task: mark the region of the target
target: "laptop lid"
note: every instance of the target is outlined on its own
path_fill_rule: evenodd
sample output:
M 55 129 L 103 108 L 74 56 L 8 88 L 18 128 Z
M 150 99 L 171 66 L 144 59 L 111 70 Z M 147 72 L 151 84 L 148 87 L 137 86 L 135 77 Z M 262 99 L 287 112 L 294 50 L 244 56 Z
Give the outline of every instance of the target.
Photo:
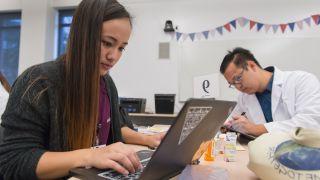
M 215 99 L 189 99 L 185 104 L 176 118 L 160 145 L 154 153 L 151 159 L 141 175 L 139 179 L 143 180 L 154 179 L 166 179 L 174 176 L 180 173 L 184 168 L 188 164 L 195 158 L 195 154 L 201 145 L 202 145 L 212 138 L 218 131 L 228 116 L 229 113 L 236 104 L 235 102 L 214 100 Z M 201 152 L 196 155 L 198 159 L 204 153 Z

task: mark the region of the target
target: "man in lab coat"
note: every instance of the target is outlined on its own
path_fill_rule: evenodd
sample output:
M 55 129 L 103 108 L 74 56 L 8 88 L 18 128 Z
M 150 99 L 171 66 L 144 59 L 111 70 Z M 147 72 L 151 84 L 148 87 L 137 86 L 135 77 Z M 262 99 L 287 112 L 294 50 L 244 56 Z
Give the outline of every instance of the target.
M 253 135 L 258 136 L 264 133 L 281 131 L 286 132 L 290 131 L 297 127 L 311 128 L 320 130 L 320 84 L 318 79 L 313 75 L 309 73 L 301 71 L 282 71 L 274 67 L 268 67 L 263 69 L 250 51 L 242 48 L 236 48 L 226 55 L 223 60 L 220 67 L 220 71 L 228 82 L 230 87 L 234 87 L 241 92 L 238 98 L 237 106 L 235 107 L 225 124 L 241 132 Z

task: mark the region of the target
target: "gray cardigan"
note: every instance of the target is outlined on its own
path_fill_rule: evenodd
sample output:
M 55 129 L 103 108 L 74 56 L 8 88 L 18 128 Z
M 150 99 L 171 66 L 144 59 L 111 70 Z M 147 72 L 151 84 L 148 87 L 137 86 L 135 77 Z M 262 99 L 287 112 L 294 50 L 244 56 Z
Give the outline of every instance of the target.
M 6 109 L 2 117 L 3 121 L 0 125 L 4 128 L 3 141 L 0 145 L 0 180 L 2 175 L 4 179 L 37 179 L 36 172 L 36 167 L 41 156 L 44 152 L 49 151 L 61 152 L 67 150 L 65 128 L 63 121 L 61 117 L 59 99 L 64 97 L 60 92 L 62 87 L 63 69 L 64 62 L 61 60 L 57 60 L 34 66 L 28 69 L 18 77 L 13 86 Z M 104 76 L 106 83 L 111 105 L 111 117 L 112 127 L 111 129 L 112 135 L 109 143 L 122 141 L 121 128 L 124 124 L 123 118 L 119 112 L 118 97 L 117 90 L 114 83 L 109 75 Z M 26 92 L 26 89 L 35 78 L 40 79 L 35 83 Z M 42 90 L 44 92 L 39 96 L 37 96 Z

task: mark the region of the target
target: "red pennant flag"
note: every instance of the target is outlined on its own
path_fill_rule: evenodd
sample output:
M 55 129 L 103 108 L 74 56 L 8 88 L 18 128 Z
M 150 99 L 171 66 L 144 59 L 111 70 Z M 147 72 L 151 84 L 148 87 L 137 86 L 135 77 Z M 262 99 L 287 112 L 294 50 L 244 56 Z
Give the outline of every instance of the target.
M 283 34 L 287 26 L 287 24 L 280 24 L 280 27 Z
M 319 17 L 320 15 L 313 15 L 312 18 L 315 24 L 318 25 Z
M 256 22 L 250 20 L 250 30 L 253 28 L 256 23 Z
M 231 32 L 230 24 L 228 23 L 224 25 L 224 28 L 229 32 Z

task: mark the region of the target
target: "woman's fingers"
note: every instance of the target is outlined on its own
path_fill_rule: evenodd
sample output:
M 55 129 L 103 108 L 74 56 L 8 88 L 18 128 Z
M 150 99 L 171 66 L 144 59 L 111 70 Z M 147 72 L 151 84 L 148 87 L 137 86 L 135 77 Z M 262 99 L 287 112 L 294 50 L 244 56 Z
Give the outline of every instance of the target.
M 136 153 L 132 151 L 133 152 L 128 152 L 127 156 L 132 164 L 135 171 L 136 170 L 141 169 L 142 167 L 141 162 L 140 164 L 140 160 Z
M 135 152 L 128 146 L 122 143 L 115 143 L 102 148 L 94 149 L 93 150 L 93 155 L 91 160 L 94 167 L 102 169 L 109 168 L 111 168 L 123 174 L 129 174 L 125 172 L 129 172 L 133 173 L 137 170 L 142 168 L 142 166 L 140 162 L 140 160 Z
M 133 166 L 135 170 L 137 170 L 141 168 L 142 166 L 140 162 L 140 159 L 139 158 L 133 149 L 129 147 L 129 146 L 122 143 L 116 143 L 115 145 L 114 143 L 113 151 L 121 153 L 126 155 L 127 159 L 128 157 Z
M 107 165 L 106 168 L 110 168 L 122 174 L 127 175 L 129 174 L 129 171 L 122 166 L 117 162 L 110 159 L 107 159 L 106 162 Z
M 133 163 L 126 154 L 118 153 L 114 153 L 111 157 L 111 159 L 119 163 L 120 164 L 131 173 L 134 173 L 136 170 Z

